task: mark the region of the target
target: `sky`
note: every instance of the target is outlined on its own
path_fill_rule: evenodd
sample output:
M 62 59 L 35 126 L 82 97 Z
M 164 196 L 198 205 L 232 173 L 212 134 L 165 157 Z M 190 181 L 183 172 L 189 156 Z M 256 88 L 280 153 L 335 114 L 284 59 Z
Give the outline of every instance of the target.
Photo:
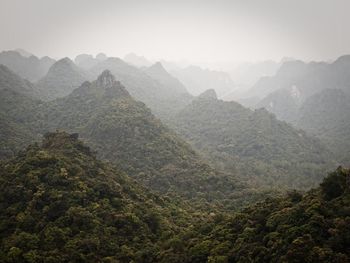
M 95 54 L 103 52 L 110 56 L 122 57 L 131 52 L 153 59 L 182 60 L 197 62 L 213 62 L 279 60 L 284 57 L 291 57 L 307 60 L 329 60 L 350 52 L 350 17 L 348 13 L 350 6 L 350 0 L 185 0 L 170 1 L 166 0 L 97 0 L 0 0 L 0 50 L 7 50 L 22 48 L 38 56 L 48 55 L 55 58 L 68 57 L 72 58 L 81 53 Z

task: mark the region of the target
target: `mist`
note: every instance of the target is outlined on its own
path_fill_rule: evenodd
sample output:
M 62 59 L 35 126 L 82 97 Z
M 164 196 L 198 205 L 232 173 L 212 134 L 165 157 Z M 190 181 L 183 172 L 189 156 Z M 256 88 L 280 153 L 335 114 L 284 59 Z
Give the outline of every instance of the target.
M 47 55 L 56 58 L 68 56 L 73 58 L 80 53 L 95 54 L 103 52 L 111 56 L 123 57 L 131 52 L 156 60 L 164 59 L 177 61 L 184 60 L 194 63 L 225 62 L 273 60 L 278 61 L 286 56 L 307 60 L 329 60 L 349 52 L 350 40 L 349 18 L 346 11 L 350 8 L 350 4 L 347 0 L 325 1 L 312 0 L 282 1 L 273 0 L 261 1 L 167 1 L 109 1 L 105 0 L 101 1 L 46 1 L 42 0 L 22 1 L 14 1 L 2 0 L 0 13 L 1 51 L 16 48 L 23 48 L 39 56 Z
M 296 262 L 350 263 L 350 32 L 349 1 L 333 0 L 255 0 L 204 0 L 200 1 L 136 0 L 83 0 L 0 0 L 0 262 L 171 263 Z

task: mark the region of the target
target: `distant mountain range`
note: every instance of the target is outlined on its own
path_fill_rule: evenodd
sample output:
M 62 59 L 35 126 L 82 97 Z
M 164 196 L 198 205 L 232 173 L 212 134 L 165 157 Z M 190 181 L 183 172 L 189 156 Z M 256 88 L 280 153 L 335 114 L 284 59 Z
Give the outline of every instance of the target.
M 40 58 L 40 59 L 34 56 L 29 56 L 29 57 L 21 55 L 18 51 L 4 51 L 0 53 L 0 63 L 6 66 L 14 72 L 24 78 L 32 82 L 38 81 L 41 78 L 47 73 L 50 67 L 54 64 L 55 60 L 51 58 L 47 57 Z
M 265 97 L 254 107 L 259 108 L 263 107 L 276 115 L 279 119 L 284 120 L 324 140 L 337 156 L 344 156 L 339 159 L 343 164 L 350 164 L 349 158 L 342 158 L 349 155 L 349 142 L 350 127 L 345 124 L 349 122 L 350 110 L 349 106 L 350 86 L 350 56 L 346 55 L 339 58 L 332 63 L 318 62 L 312 62 L 307 64 L 301 61 L 294 61 L 283 64 L 275 76 L 263 79 L 258 82 L 253 89 L 253 91 Z

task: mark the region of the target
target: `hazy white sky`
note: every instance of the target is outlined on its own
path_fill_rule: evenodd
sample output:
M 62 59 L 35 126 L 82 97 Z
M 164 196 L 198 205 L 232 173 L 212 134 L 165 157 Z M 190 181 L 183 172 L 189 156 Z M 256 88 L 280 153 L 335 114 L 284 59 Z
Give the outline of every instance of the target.
M 113 0 L 0 0 L 0 50 L 16 49 L 20 47 L 40 56 L 47 55 L 57 58 L 67 56 L 74 57 L 81 53 L 95 54 L 104 51 L 107 55 L 122 57 L 130 51 L 154 59 L 163 58 L 173 60 L 185 59 L 191 61 L 231 61 L 272 59 L 277 60 L 285 56 L 289 56 L 310 60 L 330 59 L 346 53 L 350 53 L 350 0 L 207 0 L 179 0 L 175 1 L 161 0 L 127 0 L 123 1 Z

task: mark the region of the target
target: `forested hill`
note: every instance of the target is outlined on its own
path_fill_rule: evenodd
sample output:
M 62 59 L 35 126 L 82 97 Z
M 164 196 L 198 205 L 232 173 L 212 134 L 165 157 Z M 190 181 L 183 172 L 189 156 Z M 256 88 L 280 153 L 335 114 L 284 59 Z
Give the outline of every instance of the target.
M 284 122 L 277 120 L 275 116 L 262 109 L 253 111 L 234 102 L 225 102 L 216 98 L 212 91 L 201 95 L 175 117 L 172 127 L 188 140 L 196 149 L 201 151 L 218 166 L 228 171 L 238 170 L 243 179 L 259 187 L 264 186 L 271 186 L 305 188 L 316 185 L 322 180 L 324 169 L 332 167 L 331 156 L 330 152 L 321 144 L 319 140 L 309 136 L 302 131 L 296 129 Z
M 39 133 L 61 129 L 70 132 L 77 132 L 93 149 L 97 151 L 100 158 L 108 160 L 147 186 L 156 191 L 165 194 L 176 194 L 188 198 L 215 200 L 229 199 L 233 196 L 243 197 L 242 184 L 237 182 L 236 177 L 233 173 L 225 174 L 214 169 L 201 159 L 199 155 L 185 142 L 158 120 L 144 104 L 133 99 L 121 83 L 116 81 L 109 71 L 104 71 L 96 81 L 85 83 L 68 96 L 42 105 L 37 111 L 36 121 L 33 125 L 37 127 Z
M 268 199 L 251 206 L 238 213 L 228 217 L 214 217 L 210 222 L 204 222 L 190 231 L 191 235 L 182 237 L 183 250 L 187 255 L 187 262 L 291 262 L 299 263 L 306 262 L 324 263 L 335 262 L 350 262 L 350 170 L 339 168 L 325 178 L 319 188 L 310 191 L 304 195 L 291 191 L 287 196 Z M 180 252 L 181 256 L 185 254 Z
M 158 196 L 138 184 L 124 173 L 96 159 L 94 153 L 78 139 L 78 135 L 62 132 L 46 133 L 42 145 L 35 144 L 29 147 L 13 159 L 0 162 L 0 262 L 9 262 L 162 262 L 185 263 L 199 262 L 350 262 L 350 185 L 350 170 L 340 168 L 326 177 L 320 187 L 303 194 L 293 191 L 284 196 L 271 197 L 235 213 L 223 213 L 219 211 L 196 211 L 187 204 L 172 198 Z
M 0 164 L 0 262 L 155 262 L 162 244 L 168 237 L 180 232 L 184 228 L 201 217 L 191 219 L 184 209 L 151 193 L 139 185 L 123 173 L 96 159 L 91 150 L 77 139 L 77 134 L 68 134 L 63 132 L 47 133 L 41 146 L 33 145 L 13 159 Z
M 7 68 L 6 66 L 0 65 L 0 159 L 11 157 L 13 157 L 16 152 L 35 140 L 36 138 L 30 126 L 25 124 L 31 117 L 36 108 L 40 104 L 39 100 L 35 99 L 38 95 L 34 86 L 28 81 L 21 78 L 12 71 Z
M 63 58 L 52 65 L 45 76 L 38 81 L 37 85 L 39 90 L 40 90 L 41 98 L 45 100 L 52 100 L 56 98 L 64 97 L 71 93 L 74 89 L 78 88 L 82 83 L 88 79 L 88 74 L 75 65 L 73 61 L 68 58 Z

